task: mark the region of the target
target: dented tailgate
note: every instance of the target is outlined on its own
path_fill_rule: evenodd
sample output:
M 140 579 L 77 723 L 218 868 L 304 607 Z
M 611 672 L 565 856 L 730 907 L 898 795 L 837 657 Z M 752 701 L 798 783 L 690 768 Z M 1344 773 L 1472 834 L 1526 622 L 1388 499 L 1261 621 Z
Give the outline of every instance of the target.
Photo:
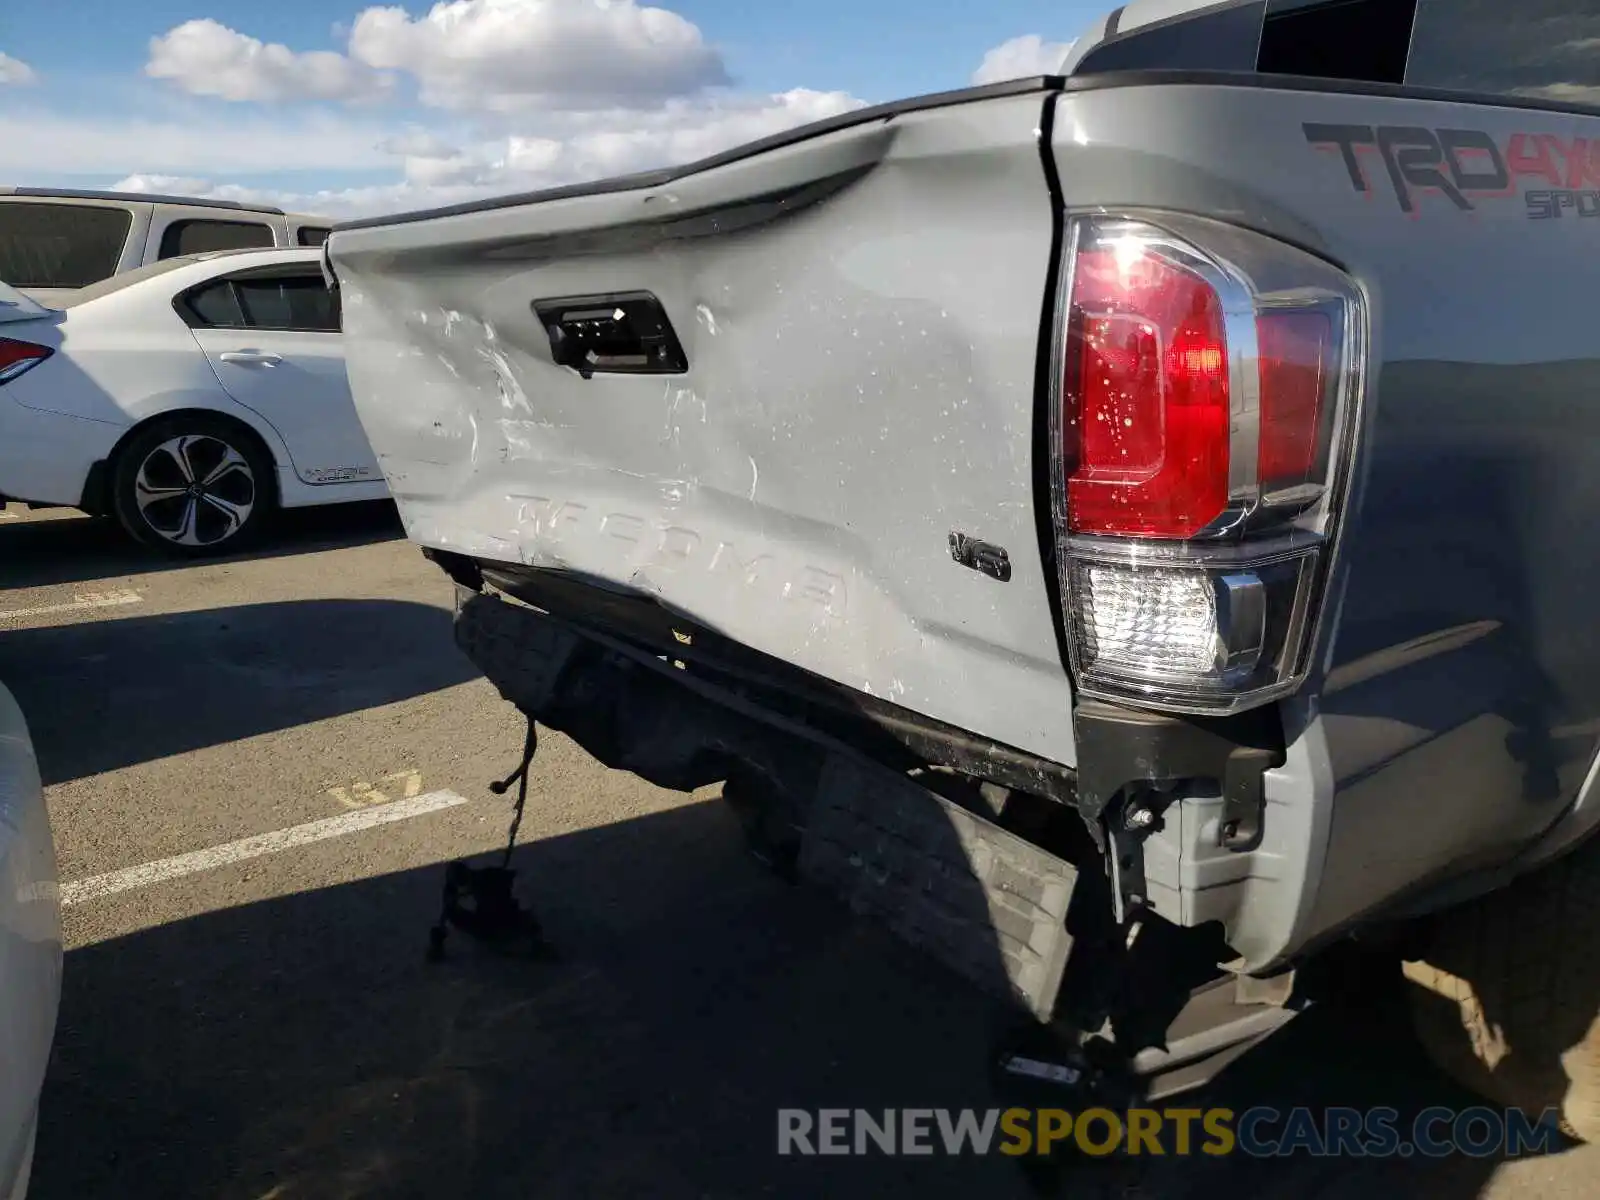
M 1036 373 L 1053 238 L 1052 210 L 1037 137 L 1045 96 L 1039 84 L 854 122 L 683 175 L 518 204 L 337 230 L 328 249 L 342 291 L 350 377 L 360 413 L 414 541 L 488 560 L 570 571 L 648 594 L 739 641 L 843 684 L 1020 748 L 1072 764 L 1071 691 L 1059 654 L 1035 503 Z M 619 304 L 630 327 L 650 332 L 649 346 L 607 344 Z M 590 335 L 592 376 L 566 339 Z

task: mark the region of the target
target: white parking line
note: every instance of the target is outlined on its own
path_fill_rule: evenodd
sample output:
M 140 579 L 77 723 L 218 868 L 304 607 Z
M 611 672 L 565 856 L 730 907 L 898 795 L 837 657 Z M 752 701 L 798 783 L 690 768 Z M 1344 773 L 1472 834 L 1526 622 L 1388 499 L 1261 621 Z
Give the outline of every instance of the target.
M 192 852 L 62 884 L 59 901 L 63 907 L 221 867 L 225 865 L 423 815 L 468 803 L 468 799 L 450 790 L 439 790 L 407 799 L 390 802 Z
M 114 591 L 77 594 L 71 602 L 27 608 L 0 611 L 0 622 L 91 609 L 114 607 L 141 603 L 144 597 L 136 591 Z

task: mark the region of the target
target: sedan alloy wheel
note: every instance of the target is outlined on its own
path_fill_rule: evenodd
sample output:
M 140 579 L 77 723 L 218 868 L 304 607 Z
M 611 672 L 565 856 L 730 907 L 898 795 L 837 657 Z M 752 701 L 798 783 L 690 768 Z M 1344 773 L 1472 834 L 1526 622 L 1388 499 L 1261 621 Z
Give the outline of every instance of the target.
M 190 434 L 168 438 L 150 449 L 136 469 L 133 494 L 140 515 L 155 535 L 177 546 L 196 548 L 217 546 L 233 537 L 246 526 L 256 505 L 257 483 L 250 463 L 237 449 L 215 436 Z

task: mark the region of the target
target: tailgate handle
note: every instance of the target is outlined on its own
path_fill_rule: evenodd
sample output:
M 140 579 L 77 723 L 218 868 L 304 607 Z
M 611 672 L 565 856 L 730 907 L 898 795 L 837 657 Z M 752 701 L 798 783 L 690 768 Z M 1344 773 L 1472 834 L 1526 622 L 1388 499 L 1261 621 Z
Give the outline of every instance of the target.
M 533 310 L 546 330 L 554 362 L 577 371 L 585 380 L 597 373 L 632 374 L 682 374 L 688 370 L 687 357 L 662 305 L 652 293 L 643 291 L 534 301 Z

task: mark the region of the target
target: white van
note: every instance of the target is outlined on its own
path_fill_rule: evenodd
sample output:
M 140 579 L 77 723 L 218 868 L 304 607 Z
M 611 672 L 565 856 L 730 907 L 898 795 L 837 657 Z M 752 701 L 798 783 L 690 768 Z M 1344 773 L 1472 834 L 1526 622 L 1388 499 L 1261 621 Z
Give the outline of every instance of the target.
M 48 306 L 69 298 L 77 290 L 124 271 L 176 256 L 215 250 L 321 245 L 334 222 L 271 207 L 143 193 L 0 186 L 0 279 Z

